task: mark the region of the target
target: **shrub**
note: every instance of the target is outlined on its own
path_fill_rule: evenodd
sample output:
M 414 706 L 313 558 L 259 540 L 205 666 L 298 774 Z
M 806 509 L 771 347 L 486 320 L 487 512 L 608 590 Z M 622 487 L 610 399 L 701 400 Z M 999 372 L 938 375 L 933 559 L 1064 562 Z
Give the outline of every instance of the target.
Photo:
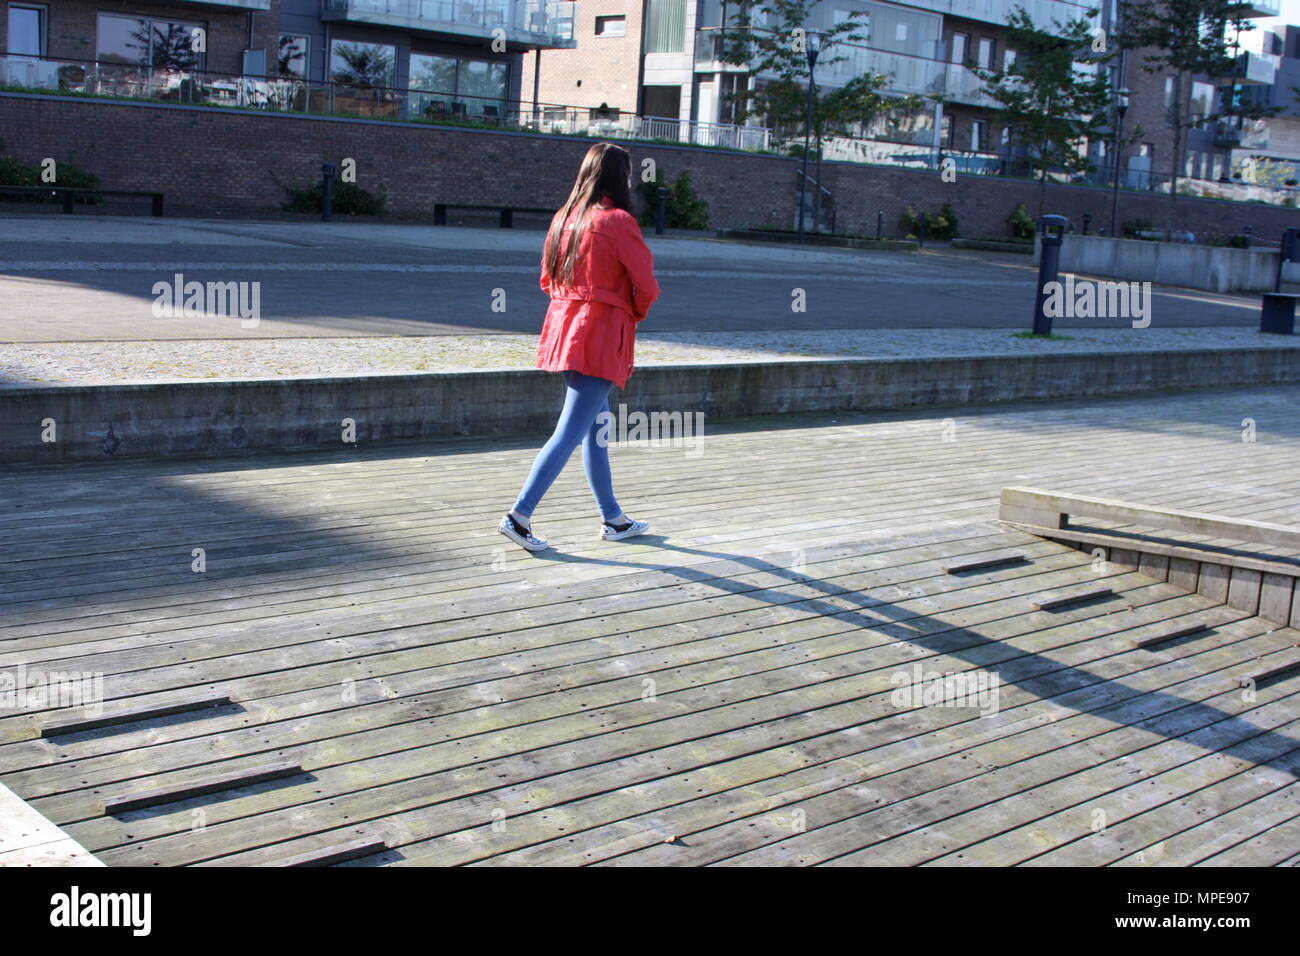
M 707 204 L 696 196 L 688 174 L 683 171 L 668 189 L 665 206 L 665 228 L 704 230 L 709 229 L 709 217 Z M 657 189 L 665 183 L 661 172 L 657 167 L 655 181 L 643 181 L 637 185 L 643 208 L 637 220 L 643 225 L 654 225 L 657 219 L 658 197 Z
M 938 213 L 930 213 L 926 215 L 925 228 L 927 238 L 939 240 L 955 238 L 958 234 L 958 219 L 950 204 L 945 203 Z M 920 215 L 909 205 L 900 218 L 900 227 L 905 237 L 910 239 L 920 236 Z
M 1007 221 L 1013 238 L 1020 240 L 1033 240 L 1036 230 L 1036 225 L 1032 216 L 1028 212 L 1023 202 L 1017 206 Z
M 5 141 L 0 138 L 0 185 L 25 187 L 58 186 L 86 189 L 94 189 L 100 186 L 99 177 L 69 161 L 56 162 L 56 181 L 52 183 L 42 182 L 42 166 L 25 164 L 4 153 L 6 146 Z M 6 196 L 0 195 L 0 200 L 25 201 L 59 201 L 55 196 L 24 197 L 19 195 Z M 83 196 L 76 200 L 82 203 L 97 204 L 103 201 L 100 197 Z
M 386 198 L 384 194 L 375 195 L 353 183 L 336 181 L 333 188 L 333 211 L 343 215 L 360 215 L 381 216 L 386 214 Z M 308 187 L 283 187 L 290 198 L 282 207 L 285 211 L 296 212 L 321 213 L 323 205 L 323 183 L 318 181 Z

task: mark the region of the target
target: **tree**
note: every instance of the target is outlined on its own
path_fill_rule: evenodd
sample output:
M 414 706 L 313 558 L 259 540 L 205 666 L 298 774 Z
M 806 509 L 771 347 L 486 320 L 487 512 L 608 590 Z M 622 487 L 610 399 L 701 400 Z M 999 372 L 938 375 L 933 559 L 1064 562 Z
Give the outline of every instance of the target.
M 812 29 L 813 13 L 822 0 L 730 0 L 727 5 L 729 23 L 724 24 L 723 61 L 749 67 L 753 75 L 769 74 L 775 78 L 754 89 L 738 91 L 735 95 L 744 112 L 761 114 L 774 129 L 802 128 L 805 122 L 807 91 L 811 76 L 807 55 L 809 33 L 817 32 L 821 46 L 818 66 L 824 68 L 848 60 L 848 43 L 866 43 L 869 31 L 866 11 L 856 11 L 845 14 L 838 22 L 823 29 Z
M 822 27 L 814 27 L 814 13 L 822 0 L 729 0 L 722 52 L 723 61 L 749 67 L 752 74 L 773 77 L 752 89 L 738 91 L 733 97 L 741 102 L 741 113 L 760 113 L 778 136 L 793 136 L 796 130 L 804 133 L 807 123 L 809 83 L 813 83 L 812 128 L 805 131 L 815 140 L 815 154 L 820 164 L 824 135 L 861 136 L 878 117 L 915 110 L 921 102 L 920 96 L 891 96 L 882 92 L 890 77 L 864 70 L 844 84 L 823 92 L 816 88 L 808 60 L 809 36 L 816 33 L 820 48 L 816 69 L 822 70 L 850 60 L 854 50 L 851 44 L 866 44 L 870 31 L 869 14 L 864 11 L 834 11 L 835 23 Z M 790 152 L 802 155 L 802 142 Z M 814 195 L 820 211 L 820 189 Z M 816 180 L 821 182 L 820 165 Z
M 1092 170 L 1093 166 L 1082 146 L 1105 130 L 1111 97 L 1108 77 L 1101 69 L 1088 74 L 1077 65 L 1089 59 L 1093 41 L 1089 20 L 1084 16 L 1063 24 L 1054 21 L 1054 31 L 1037 28 L 1023 7 L 1015 7 L 1008 19 L 1007 46 L 1017 52 L 1013 61 L 1000 70 L 971 69 L 984 83 L 984 91 L 999 104 L 996 115 L 999 122 L 1009 128 L 1012 140 L 1029 149 L 1029 161 L 1040 181 L 1039 215 L 1043 213 L 1048 172 L 1058 170 L 1070 173 Z
M 1253 29 L 1254 25 L 1243 20 L 1244 5 L 1238 0 L 1121 0 L 1121 28 L 1118 39 L 1123 48 L 1143 51 L 1143 71 L 1152 74 L 1172 74 L 1175 80 L 1169 118 L 1174 135 L 1171 165 L 1170 199 L 1176 203 L 1178 192 L 1177 184 L 1184 161 L 1186 130 L 1205 122 L 1214 122 L 1226 115 L 1255 119 L 1276 112 L 1276 108 L 1245 103 L 1238 97 L 1228 98 L 1225 111 L 1191 116 L 1186 90 L 1195 76 L 1204 76 L 1212 80 L 1230 76 L 1235 72 L 1241 33 Z M 1171 212 L 1170 229 L 1175 226 Z
M 376 45 L 361 43 L 346 43 L 340 42 L 334 50 L 344 64 L 334 69 L 332 76 L 333 82 L 364 88 L 390 86 L 393 63 L 391 55 L 385 50 Z

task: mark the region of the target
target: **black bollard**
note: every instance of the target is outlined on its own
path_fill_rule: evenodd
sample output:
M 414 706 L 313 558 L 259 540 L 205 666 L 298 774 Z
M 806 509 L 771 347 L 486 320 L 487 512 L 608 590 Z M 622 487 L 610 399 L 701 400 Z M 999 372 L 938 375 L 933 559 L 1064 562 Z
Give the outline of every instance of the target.
M 322 200 L 322 221 L 328 222 L 332 220 L 333 192 L 333 182 L 336 169 L 335 165 L 327 162 L 322 164 L 322 185 L 323 189 Z
M 666 202 L 668 191 L 666 187 L 659 187 L 657 190 L 657 202 L 656 235 L 664 235 L 666 212 Z
M 923 211 L 919 216 L 918 247 L 923 248 L 926 235 L 926 215 Z
M 1092 217 L 1090 213 L 1084 213 L 1083 218 L 1083 223 L 1082 234 L 1086 236 L 1089 235 L 1089 231 Z
M 1251 248 L 1252 232 L 1252 226 L 1248 224 L 1243 227 L 1242 235 L 1244 243 L 1244 248 Z
M 1047 336 L 1052 335 L 1052 316 L 1047 314 L 1045 306 L 1048 295 L 1046 291 L 1047 284 L 1058 281 L 1059 259 L 1063 237 L 1069 220 L 1065 217 L 1058 215 L 1045 215 L 1039 218 L 1039 231 L 1041 235 L 1041 251 L 1035 309 L 1033 323 L 1033 334 Z
M 876 236 L 877 240 L 883 239 L 883 219 L 884 213 L 883 209 L 878 210 Z

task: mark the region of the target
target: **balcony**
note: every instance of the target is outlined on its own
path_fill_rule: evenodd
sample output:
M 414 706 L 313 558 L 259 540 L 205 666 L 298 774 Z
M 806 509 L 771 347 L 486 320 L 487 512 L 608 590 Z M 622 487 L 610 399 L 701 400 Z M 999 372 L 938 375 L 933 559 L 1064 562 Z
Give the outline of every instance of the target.
M 1233 12 L 1240 12 L 1244 18 L 1254 18 L 1277 17 L 1281 15 L 1280 0 L 1247 0 L 1239 5 L 1233 5 Z
M 548 0 L 402 0 L 322 0 L 320 19 L 327 21 L 343 21 L 388 26 L 428 33 L 487 41 L 498 35 L 495 31 L 502 30 L 508 49 L 573 48 L 577 45 L 573 34 L 577 3 Z
M 1079 18 L 1090 19 L 1087 14 L 1091 7 L 1086 3 L 1076 3 L 1069 0 L 906 0 L 906 5 L 944 14 L 948 17 L 960 18 L 1005 26 L 1012 11 L 1017 7 L 1023 7 L 1029 15 L 1036 26 L 1050 26 L 1054 20 L 1063 23 Z
M 197 6 L 215 7 L 253 11 L 269 11 L 271 7 L 271 0 L 178 0 L 183 5 L 188 6 L 192 5 Z
M 1269 126 L 1266 118 L 1257 120 L 1221 120 L 1215 125 L 1214 145 L 1219 147 L 1249 149 L 1267 149 L 1269 145 Z
M 1280 57 L 1276 55 L 1251 52 L 1246 52 L 1237 57 L 1235 68 L 1220 78 L 1222 84 L 1256 85 L 1269 86 L 1275 83 L 1280 64 Z

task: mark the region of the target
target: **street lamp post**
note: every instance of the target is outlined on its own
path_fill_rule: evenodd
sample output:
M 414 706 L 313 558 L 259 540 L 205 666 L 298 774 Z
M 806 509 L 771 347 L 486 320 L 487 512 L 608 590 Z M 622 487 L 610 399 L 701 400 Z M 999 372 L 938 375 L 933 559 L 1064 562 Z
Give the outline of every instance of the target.
M 806 49 L 809 66 L 809 75 L 805 139 L 805 147 L 802 164 L 799 199 L 798 234 L 798 243 L 804 243 L 805 225 L 806 192 L 808 179 L 808 160 L 813 114 L 814 72 L 820 44 L 818 33 L 809 33 L 806 40 Z
M 1112 237 L 1116 237 L 1118 200 L 1119 196 L 1122 133 L 1125 115 L 1128 109 L 1130 92 L 1127 88 L 1122 88 L 1116 91 L 1115 113 L 1116 117 L 1114 143 L 1114 174 L 1111 225 L 1110 233 Z

